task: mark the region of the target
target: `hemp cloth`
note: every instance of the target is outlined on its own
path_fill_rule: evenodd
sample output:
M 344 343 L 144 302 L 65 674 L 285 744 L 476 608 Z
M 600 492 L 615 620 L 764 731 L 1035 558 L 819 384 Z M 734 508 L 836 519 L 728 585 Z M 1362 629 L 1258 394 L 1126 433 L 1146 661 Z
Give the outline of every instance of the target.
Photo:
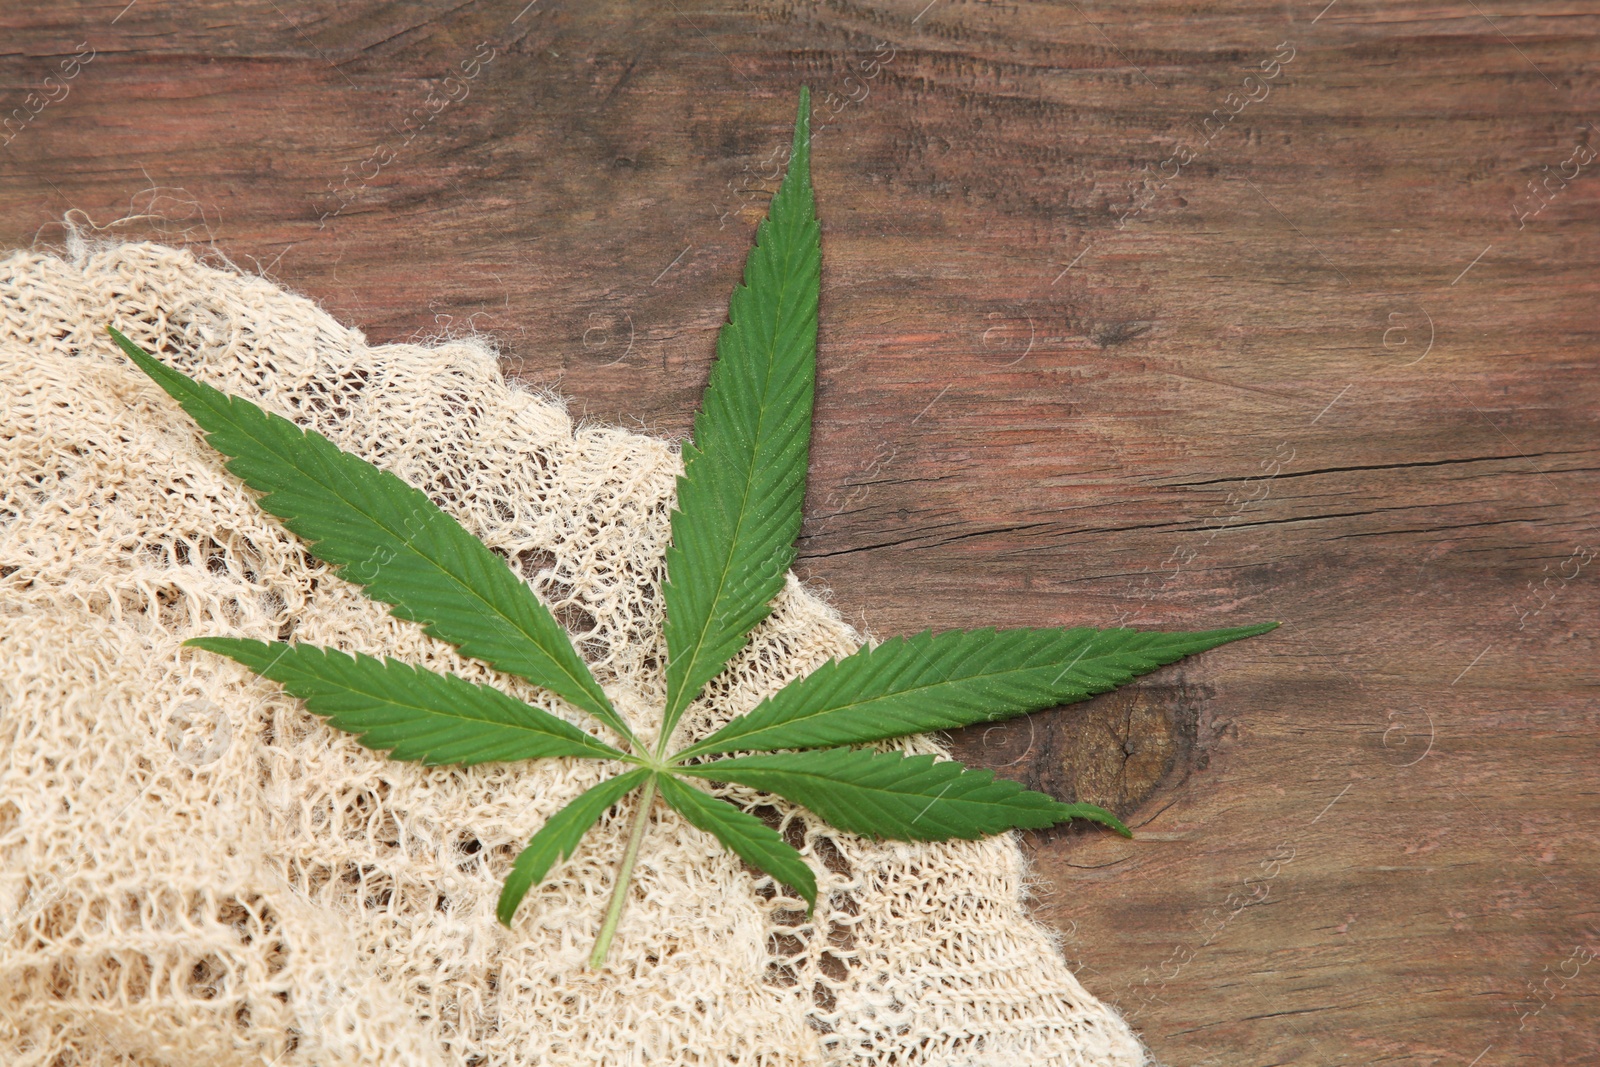
M 507 382 L 485 341 L 378 345 L 270 281 L 159 243 L 73 243 L 64 254 L 24 249 L 0 264 L 0 1061 L 12 1067 L 260 1067 L 576 1065 L 1138 1067 L 1147 1057 L 1125 1022 L 1079 986 L 1049 933 L 1024 913 L 1027 872 L 1015 835 L 943 844 L 878 843 L 835 831 L 777 799 L 729 787 L 722 794 L 776 820 L 819 874 L 817 913 L 658 804 L 607 967 L 595 974 L 585 964 L 609 896 L 632 802 L 624 802 L 522 903 L 509 930 L 494 918 L 502 878 L 531 834 L 603 772 L 601 763 L 566 759 L 453 768 L 387 761 L 239 665 L 179 642 L 205 634 L 316 642 L 485 680 L 598 733 L 599 727 L 552 695 L 465 658 L 339 578 L 263 510 L 181 410 L 113 346 L 107 323 L 187 373 L 314 429 L 422 489 L 512 564 L 566 626 L 618 707 L 647 737 L 664 697 L 661 581 L 680 454 L 676 443 L 570 418 L 559 400 Z M 699 736 L 864 639 L 791 575 L 771 617 L 686 716 L 682 738 Z M 905 748 L 943 751 L 921 737 Z

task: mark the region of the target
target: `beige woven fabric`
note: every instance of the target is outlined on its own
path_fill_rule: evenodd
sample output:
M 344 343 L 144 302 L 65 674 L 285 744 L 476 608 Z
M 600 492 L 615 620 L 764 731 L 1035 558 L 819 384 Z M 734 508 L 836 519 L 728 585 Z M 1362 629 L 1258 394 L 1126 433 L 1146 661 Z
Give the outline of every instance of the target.
M 1132 1067 L 1146 1061 L 1128 1027 L 1073 979 L 1048 934 L 1023 913 L 1025 865 L 1013 838 L 935 846 L 876 844 L 826 830 L 792 808 L 730 792 L 780 818 L 819 873 L 823 899 L 810 923 L 799 905 L 664 808 L 658 808 L 608 968 L 596 975 L 585 968 L 621 849 L 626 804 L 525 900 L 510 931 L 493 918 L 501 879 L 529 835 L 603 770 L 578 760 L 431 770 L 379 758 L 232 662 L 178 644 L 200 633 L 293 639 L 386 655 L 496 683 L 584 726 L 590 722 L 553 698 L 463 659 L 331 574 L 258 507 L 178 408 L 111 346 L 107 322 L 190 373 L 311 427 L 424 489 L 514 565 L 563 619 L 624 715 L 647 724 L 663 699 L 660 576 L 679 453 L 666 441 L 571 420 L 557 401 L 507 384 L 485 344 L 371 346 L 303 298 L 160 244 L 128 244 L 13 254 L 0 265 L 0 1048 L 9 1067 L 296 1065 L 946 1065 Z M 861 639 L 792 577 L 772 618 L 686 721 L 685 736 L 701 733 Z

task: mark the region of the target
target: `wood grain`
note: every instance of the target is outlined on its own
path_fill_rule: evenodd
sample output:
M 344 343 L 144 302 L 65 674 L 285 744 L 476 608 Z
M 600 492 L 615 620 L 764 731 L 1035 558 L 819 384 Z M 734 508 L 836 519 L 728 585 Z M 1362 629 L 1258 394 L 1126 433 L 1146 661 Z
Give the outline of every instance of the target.
M 1056 928 L 1085 985 L 1124 1010 L 1165 1064 L 1581 1064 L 1600 1057 L 1597 676 L 1597 163 L 1597 14 L 1530 3 L 1093 4 L 870 0 L 715 3 L 202 0 L 184 4 L 8 4 L 0 16 L 0 110 L 23 109 L 0 138 L 0 234 L 10 247 L 65 241 L 64 217 L 85 236 L 154 237 L 224 254 L 312 297 L 379 343 L 480 331 L 496 338 L 517 377 L 570 395 L 575 412 L 663 434 L 685 432 L 802 83 L 818 100 L 814 161 L 825 256 L 816 442 L 801 566 L 851 620 L 881 635 L 947 626 L 1088 624 L 1200 629 L 1277 617 L 1281 630 L 1168 668 L 1128 691 L 954 739 L 959 753 L 1057 793 L 1111 803 L 1138 825 L 1134 842 L 1079 828 L 1034 835 L 1039 917 Z M 87 46 L 95 55 L 62 84 L 62 65 Z

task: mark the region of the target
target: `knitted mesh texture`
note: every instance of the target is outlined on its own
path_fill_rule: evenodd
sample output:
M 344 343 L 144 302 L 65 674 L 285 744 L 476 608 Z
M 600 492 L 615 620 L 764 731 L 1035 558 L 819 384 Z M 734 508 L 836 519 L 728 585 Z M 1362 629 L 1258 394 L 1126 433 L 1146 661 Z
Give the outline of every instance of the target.
M 632 801 L 622 803 L 523 901 L 509 930 L 494 919 L 500 883 L 528 838 L 607 768 L 575 759 L 437 769 L 383 759 L 235 663 L 179 644 L 198 634 L 304 641 L 405 660 L 493 684 L 590 730 L 592 722 L 547 693 L 461 656 L 336 576 L 257 504 L 178 407 L 114 348 L 108 322 L 183 371 L 309 427 L 420 488 L 504 558 L 552 608 L 624 715 L 648 734 L 664 700 L 663 565 L 680 456 L 673 442 L 570 419 L 559 400 L 507 383 L 484 342 L 372 346 L 311 303 L 267 281 L 156 243 L 17 252 L 0 263 L 0 1032 L 0 1061 L 13 1067 L 259 1067 L 576 1065 L 1138 1067 L 1147 1057 L 1125 1023 L 1074 980 L 1049 933 L 1025 915 L 1026 866 L 1014 835 L 943 844 L 876 843 L 836 831 L 780 800 L 729 786 L 720 793 L 776 824 L 819 873 L 817 912 L 657 805 L 608 965 L 597 974 L 585 964 L 611 890 Z M 860 646 L 862 638 L 791 576 L 770 618 L 685 717 L 681 739 L 700 737 L 795 678 Z M 901 747 L 941 753 L 921 737 Z

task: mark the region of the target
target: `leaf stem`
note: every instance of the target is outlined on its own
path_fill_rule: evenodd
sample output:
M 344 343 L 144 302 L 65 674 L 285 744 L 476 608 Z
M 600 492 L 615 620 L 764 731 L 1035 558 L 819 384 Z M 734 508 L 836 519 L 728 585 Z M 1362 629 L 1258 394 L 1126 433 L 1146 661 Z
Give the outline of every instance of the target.
M 589 961 L 591 969 L 599 970 L 604 964 L 629 893 L 634 865 L 647 827 L 657 788 L 657 778 L 653 775 L 646 780 L 630 832 L 629 840 L 619 868 L 614 889 L 606 915 Z

